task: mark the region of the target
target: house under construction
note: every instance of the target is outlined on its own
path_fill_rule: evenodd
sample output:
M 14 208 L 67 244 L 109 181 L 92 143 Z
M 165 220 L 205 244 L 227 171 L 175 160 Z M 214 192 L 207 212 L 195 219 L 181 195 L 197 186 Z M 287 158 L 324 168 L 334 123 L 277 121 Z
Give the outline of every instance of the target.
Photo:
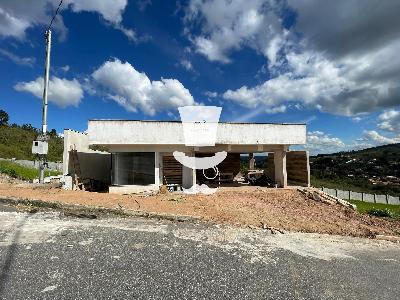
M 310 180 L 309 157 L 307 151 L 290 151 L 290 147 L 294 145 L 302 145 L 306 143 L 306 124 L 240 123 L 217 123 L 215 146 L 200 147 L 185 145 L 182 122 L 176 121 L 107 120 L 89 120 L 87 133 L 81 133 L 71 130 L 64 130 L 64 154 L 63 159 L 64 175 L 102 182 L 109 187 L 109 193 L 128 193 L 157 190 L 163 185 L 173 185 L 178 187 L 189 188 L 204 179 L 201 171 L 188 168 L 179 163 L 173 156 L 173 151 L 180 151 L 191 157 L 201 157 L 210 156 L 221 151 L 227 151 L 227 157 L 218 165 L 219 175 L 216 181 L 221 185 L 234 184 L 241 167 L 241 155 L 249 153 L 251 159 L 257 153 L 268 153 L 267 166 L 264 172 L 280 187 L 291 185 L 309 186 Z M 78 181 L 71 181 L 66 188 L 73 188 L 73 183 Z M 254 158 L 250 160 L 250 169 L 254 167 Z M 90 150 L 99 148 L 104 151 Z

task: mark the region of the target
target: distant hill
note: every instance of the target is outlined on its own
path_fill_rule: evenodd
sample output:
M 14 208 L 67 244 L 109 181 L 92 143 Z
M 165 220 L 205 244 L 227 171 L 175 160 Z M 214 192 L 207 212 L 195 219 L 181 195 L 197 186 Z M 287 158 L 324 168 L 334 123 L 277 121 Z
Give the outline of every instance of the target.
M 400 144 L 390 144 L 356 151 L 342 152 L 331 154 L 320 154 L 310 158 L 312 180 L 314 184 L 318 186 L 323 185 L 327 187 L 333 187 L 334 184 L 338 188 L 353 185 L 352 189 L 362 191 L 400 195 Z
M 11 158 L 33 160 L 35 156 L 31 153 L 32 141 L 36 139 L 40 132 L 29 124 L 21 125 L 11 124 L 13 125 L 2 124 L 4 125 L 0 125 L 0 158 Z M 63 138 L 59 137 L 54 129 L 49 134 L 49 148 L 48 161 L 62 161 L 63 145 Z

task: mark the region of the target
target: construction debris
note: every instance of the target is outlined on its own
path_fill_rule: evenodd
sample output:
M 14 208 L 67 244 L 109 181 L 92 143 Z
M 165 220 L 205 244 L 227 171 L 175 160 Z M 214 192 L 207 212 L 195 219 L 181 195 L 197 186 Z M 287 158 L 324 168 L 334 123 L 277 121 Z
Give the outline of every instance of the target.
M 298 192 L 299 191 L 307 197 L 316 201 L 321 202 L 328 204 L 334 204 L 336 203 L 343 206 L 348 207 L 354 210 L 356 210 L 356 206 L 347 201 L 328 194 L 322 191 L 312 188 L 298 188 Z
M 285 231 L 275 227 L 270 226 L 269 227 L 266 223 L 262 222 L 261 221 L 262 227 L 264 230 L 268 230 L 272 233 L 270 234 L 278 234 L 276 233 L 284 234 L 285 232 Z

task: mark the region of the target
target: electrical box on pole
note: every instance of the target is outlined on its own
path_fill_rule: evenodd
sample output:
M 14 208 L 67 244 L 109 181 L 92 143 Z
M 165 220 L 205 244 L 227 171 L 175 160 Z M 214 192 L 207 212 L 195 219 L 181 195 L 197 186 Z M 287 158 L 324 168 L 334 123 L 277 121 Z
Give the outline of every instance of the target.
M 49 142 L 45 141 L 35 140 L 37 141 L 33 141 L 32 146 L 32 154 L 41 155 L 47 155 L 48 153 L 48 143 Z

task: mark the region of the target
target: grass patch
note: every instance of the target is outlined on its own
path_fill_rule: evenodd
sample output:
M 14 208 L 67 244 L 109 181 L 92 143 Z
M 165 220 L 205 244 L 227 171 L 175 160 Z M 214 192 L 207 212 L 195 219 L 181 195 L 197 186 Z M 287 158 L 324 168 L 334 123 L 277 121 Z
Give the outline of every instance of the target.
M 395 205 L 379 203 L 372 203 L 355 200 L 350 200 L 351 203 L 356 205 L 357 209 L 360 213 L 364 213 L 380 217 L 388 217 L 398 219 L 400 219 L 400 205 Z
M 38 178 L 38 169 L 25 167 L 13 162 L 7 161 L 2 161 L 1 159 L 0 164 L 0 173 L 6 174 L 7 175 L 13 178 L 16 178 L 24 180 L 34 180 L 32 179 Z M 53 176 L 60 175 L 60 172 L 51 170 L 45 170 L 45 176 Z

